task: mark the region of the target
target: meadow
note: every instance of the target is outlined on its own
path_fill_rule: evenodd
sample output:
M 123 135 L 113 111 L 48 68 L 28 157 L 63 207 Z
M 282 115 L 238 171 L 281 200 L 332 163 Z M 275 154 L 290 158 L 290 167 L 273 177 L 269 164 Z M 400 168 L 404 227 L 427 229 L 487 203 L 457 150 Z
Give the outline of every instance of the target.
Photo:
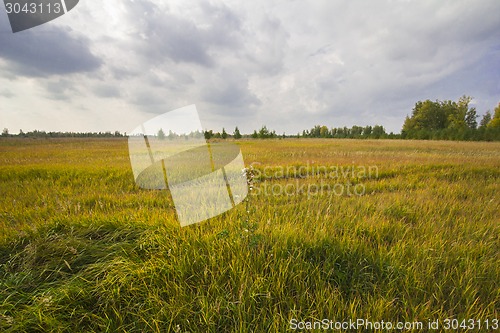
M 361 319 L 390 322 L 424 323 L 425 327 L 407 327 L 407 331 L 429 331 L 428 322 L 438 320 L 442 332 L 447 319 L 470 326 L 457 327 L 461 331 L 494 331 L 500 317 L 500 142 L 469 142 L 324 139 L 238 140 L 247 166 L 253 165 L 252 190 L 246 201 L 227 212 L 204 222 L 180 228 L 169 191 L 143 190 L 135 186 L 129 159 L 126 139 L 36 139 L 0 138 L 0 332 L 284 332 L 326 319 L 340 322 Z M 373 331 L 367 327 L 358 327 L 349 331 Z

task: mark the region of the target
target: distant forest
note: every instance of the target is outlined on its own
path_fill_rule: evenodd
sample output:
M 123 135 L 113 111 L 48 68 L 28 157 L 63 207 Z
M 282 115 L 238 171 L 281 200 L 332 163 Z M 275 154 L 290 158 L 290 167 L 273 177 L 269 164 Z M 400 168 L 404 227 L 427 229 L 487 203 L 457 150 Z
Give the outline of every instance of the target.
M 467 96 L 462 96 L 457 102 L 451 101 L 431 101 L 429 100 L 417 102 L 413 109 L 411 117 L 407 116 L 402 128 L 401 137 L 405 139 L 463 140 L 500 140 L 500 103 L 496 106 L 493 117 L 490 111 L 486 112 L 478 124 L 477 120 L 478 116 L 475 108 L 469 106 L 472 98 Z
M 417 102 L 413 108 L 411 116 L 406 116 L 401 133 L 387 133 L 384 127 L 380 125 L 371 126 L 331 127 L 324 125 L 317 125 L 310 129 L 303 130 L 295 135 L 279 134 L 263 125 L 259 130 L 254 130 L 252 134 L 242 134 L 237 126 L 231 135 L 223 128 L 221 132 L 215 132 L 211 130 L 205 130 L 203 134 L 206 139 L 225 139 L 230 138 L 237 139 L 248 138 L 261 139 L 284 138 L 324 138 L 377 139 L 404 139 L 437 140 L 484 141 L 500 141 L 500 102 L 496 107 L 493 114 L 488 110 L 479 122 L 476 109 L 470 106 L 472 98 L 464 95 L 456 102 L 451 100 L 439 101 L 426 100 Z M 20 130 L 18 134 L 10 134 L 8 129 L 4 127 L 1 137 L 49 138 L 76 137 L 84 138 L 89 137 L 101 138 L 126 137 L 127 133 L 113 132 L 52 132 L 38 131 L 24 132 Z M 167 136 L 161 128 L 157 134 L 158 139 L 171 139 L 180 135 L 170 132 Z M 203 135 L 199 132 L 191 135 Z

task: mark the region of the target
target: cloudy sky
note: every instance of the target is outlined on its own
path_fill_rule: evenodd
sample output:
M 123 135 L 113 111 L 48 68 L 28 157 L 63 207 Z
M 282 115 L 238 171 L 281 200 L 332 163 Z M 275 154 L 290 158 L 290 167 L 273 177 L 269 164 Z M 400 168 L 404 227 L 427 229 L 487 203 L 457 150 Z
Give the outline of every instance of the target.
M 156 115 L 191 104 L 196 104 L 204 127 L 220 131 L 223 126 L 231 133 L 236 125 L 246 134 L 264 125 L 277 131 L 292 134 L 320 123 L 331 127 L 381 124 L 389 131 L 399 132 L 405 117 L 411 110 L 416 101 L 426 99 L 455 99 L 464 94 L 471 95 L 480 115 L 500 102 L 500 0 L 464 1 L 460 0 L 420 1 L 405 0 L 343 1 L 335 0 L 225 1 L 82 0 L 71 12 L 47 24 L 13 34 L 5 10 L 0 10 L 0 128 L 8 128 L 12 133 L 37 129 L 51 131 L 128 131 Z

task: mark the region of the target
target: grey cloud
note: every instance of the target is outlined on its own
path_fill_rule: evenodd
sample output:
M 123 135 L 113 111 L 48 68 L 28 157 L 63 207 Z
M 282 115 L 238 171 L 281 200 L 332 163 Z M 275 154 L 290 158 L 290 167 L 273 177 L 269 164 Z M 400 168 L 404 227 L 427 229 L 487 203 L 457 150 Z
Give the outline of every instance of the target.
M 221 106 L 226 106 L 230 108 L 239 107 L 249 107 L 253 105 L 259 105 L 263 103 L 250 91 L 248 79 L 244 72 L 233 70 L 233 68 L 224 68 L 214 73 L 200 82 L 201 86 L 200 88 L 202 99 L 213 104 Z
M 182 90 L 186 85 L 190 85 L 196 83 L 192 76 L 188 73 L 182 71 L 172 70 L 173 71 L 167 70 L 168 74 L 161 76 L 158 74 L 153 72 L 148 75 L 147 81 L 151 86 L 163 88 L 167 88 L 170 90 Z
M 168 22 L 161 22 L 157 21 L 153 27 L 149 35 L 148 44 L 154 45 L 154 52 L 157 58 L 161 59 L 164 55 L 168 55 L 175 63 L 184 62 L 193 63 L 208 67 L 214 66 L 214 61 L 207 52 L 207 48 L 202 35 L 198 29 L 191 23 L 179 18 L 170 16 L 165 20 Z M 148 55 L 152 54 L 148 52 Z
M 222 4 L 217 5 L 204 1 L 194 2 L 192 12 L 182 15 L 166 10 L 160 10 L 157 5 L 147 0 L 127 2 L 128 22 L 133 28 L 133 50 L 143 55 L 150 63 L 155 64 L 172 62 L 178 64 L 182 63 L 199 65 L 206 68 L 215 68 L 219 54 L 226 51 L 233 52 L 242 46 L 241 23 L 240 18 L 226 6 Z
M 134 36 L 136 43 L 135 49 L 149 60 L 158 63 L 162 63 L 169 59 L 176 63 L 184 62 L 197 64 L 208 67 L 213 66 L 213 61 L 207 52 L 207 48 L 202 31 L 190 20 L 168 13 L 161 12 L 156 5 L 148 1 L 138 1 L 128 3 L 130 22 L 137 30 Z M 137 13 L 143 13 L 138 17 Z
M 136 105 L 145 107 L 163 105 L 165 104 L 165 99 L 161 97 L 157 94 L 154 92 L 150 90 L 142 90 L 135 93 L 130 100 L 130 102 Z
M 54 100 L 65 101 L 71 100 L 74 96 L 79 94 L 78 90 L 71 81 L 64 79 L 60 79 L 56 80 L 48 80 L 45 85 L 44 85 L 48 93 L 47 97 Z
M 289 55 L 286 53 L 290 51 L 288 45 L 288 41 L 290 35 L 283 23 L 276 16 L 265 15 L 258 26 L 252 32 L 248 31 L 245 36 L 251 41 L 245 44 L 246 57 L 254 66 L 252 71 L 260 75 L 271 76 L 279 74 L 284 69 L 284 62 Z
M 209 102 L 220 105 L 229 106 L 244 106 L 257 105 L 262 104 L 260 100 L 248 91 L 248 87 L 243 83 L 239 84 L 223 83 L 221 85 L 210 87 L 203 95 L 204 99 Z
M 80 37 L 75 37 L 66 30 L 50 25 L 33 29 L 14 34 L 10 33 L 0 33 L 0 57 L 6 60 L 12 65 L 12 69 L 18 74 L 34 77 L 69 74 L 73 73 L 94 71 L 99 68 L 101 64 L 101 60 L 91 53 L 89 46 L 90 41 L 86 38 Z
M 499 3 L 484 2 L 485 6 L 474 6 L 470 9 L 470 4 L 456 1 L 449 1 L 433 6 L 417 3 L 405 4 L 401 3 L 386 9 L 386 13 L 376 9 L 372 16 L 366 17 L 365 25 L 346 30 L 344 38 L 340 38 L 342 50 L 349 72 L 348 79 L 353 83 L 348 90 L 352 98 L 352 104 L 356 106 L 356 95 L 363 96 L 363 100 L 371 99 L 375 102 L 381 98 L 386 105 L 388 101 L 394 102 L 399 99 L 384 99 L 389 95 L 398 95 L 411 96 L 413 100 L 426 97 L 423 93 L 425 87 L 446 79 L 449 75 L 468 67 L 476 67 L 473 71 L 477 73 L 477 59 L 485 50 L 484 46 L 500 40 L 500 21 L 492 19 L 492 13 L 500 11 Z M 380 110 L 388 109 L 381 106 Z
M 132 78 L 135 77 L 141 73 L 141 71 L 136 70 L 132 70 L 124 67 L 110 66 L 109 66 L 114 79 L 121 81 L 122 80 L 127 80 Z
M 2 89 L 4 90 L 0 90 L 0 96 L 7 98 L 11 98 L 15 96 L 15 94 L 11 92 L 11 91 L 7 89 Z
M 200 1 L 200 6 L 203 12 L 203 16 L 209 18 L 208 28 L 204 30 L 206 37 L 209 41 L 209 45 L 221 47 L 227 47 L 233 49 L 235 49 L 241 45 L 242 21 L 236 14 L 223 4 L 216 5 L 212 3 L 202 0 L 204 1 Z
M 432 84 L 426 87 L 422 90 L 422 94 L 431 99 L 455 99 L 464 94 L 474 97 L 477 103 L 476 107 L 479 113 L 483 113 L 489 109 L 493 109 L 500 100 L 500 50 L 491 50 L 476 61 Z
M 99 84 L 92 89 L 93 93 L 99 97 L 106 98 L 116 98 L 121 96 L 120 91 L 116 86 L 109 84 Z
M 96 14 L 90 11 L 86 18 L 74 12 L 75 29 L 80 29 L 92 42 L 92 47 L 104 57 L 103 68 L 92 76 L 73 76 L 68 80 L 78 89 L 78 93 L 106 97 L 121 96 L 119 100 L 145 113 L 160 113 L 193 103 L 200 105 L 213 116 L 213 127 L 238 125 L 242 130 L 249 131 L 264 124 L 280 132 L 293 133 L 320 123 L 330 126 L 381 124 L 397 132 L 416 101 L 428 98 L 455 99 L 465 93 L 477 98 L 479 114 L 495 106 L 500 95 L 500 21 L 498 15 L 500 4 L 499 0 L 481 0 L 474 4 L 459 0 L 425 1 L 374 0 L 369 2 L 328 0 L 308 1 L 252 2 L 192 0 L 177 2 L 162 2 L 158 0 L 126 0 L 112 12 L 108 21 L 101 20 L 87 33 L 83 25 Z M 65 34 L 54 52 L 41 49 L 43 61 L 38 59 L 41 43 L 14 45 L 17 51 L 11 51 L 13 42 L 0 35 L 0 56 L 8 61 L 2 61 L 2 78 L 14 78 L 20 75 L 47 75 L 60 73 L 57 61 L 51 62 L 58 48 L 78 58 L 90 54 L 88 40 L 80 40 L 50 24 L 22 37 L 53 39 Z M 56 82 L 49 86 L 50 98 L 65 98 L 73 93 Z M 22 91 L 9 87 L 16 96 L 21 96 Z M 79 68 L 97 68 L 84 63 Z M 80 14 L 84 12 L 85 6 L 79 6 Z M 44 85 L 47 80 L 41 80 L 36 84 Z M 21 59 L 28 54 L 30 59 Z

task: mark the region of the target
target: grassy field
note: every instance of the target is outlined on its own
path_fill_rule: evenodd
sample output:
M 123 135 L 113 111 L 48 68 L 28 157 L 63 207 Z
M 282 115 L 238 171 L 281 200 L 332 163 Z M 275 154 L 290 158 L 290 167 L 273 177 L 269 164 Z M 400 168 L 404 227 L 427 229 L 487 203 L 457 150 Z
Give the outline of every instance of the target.
M 476 320 L 473 330 L 490 331 L 500 316 L 500 143 L 362 140 L 302 139 L 239 141 L 246 163 L 255 167 L 252 194 L 234 209 L 203 223 L 180 228 L 168 191 L 141 190 L 134 183 L 125 139 L 0 139 L 0 331 L 13 332 L 284 332 L 299 326 L 298 321 L 312 323 L 325 319 L 336 321 L 358 320 L 423 323 L 425 331 L 429 321 L 439 320 L 441 332 L 446 319 Z M 351 331 L 372 331 L 367 327 L 359 327 Z M 416 325 L 405 331 L 421 331 Z

